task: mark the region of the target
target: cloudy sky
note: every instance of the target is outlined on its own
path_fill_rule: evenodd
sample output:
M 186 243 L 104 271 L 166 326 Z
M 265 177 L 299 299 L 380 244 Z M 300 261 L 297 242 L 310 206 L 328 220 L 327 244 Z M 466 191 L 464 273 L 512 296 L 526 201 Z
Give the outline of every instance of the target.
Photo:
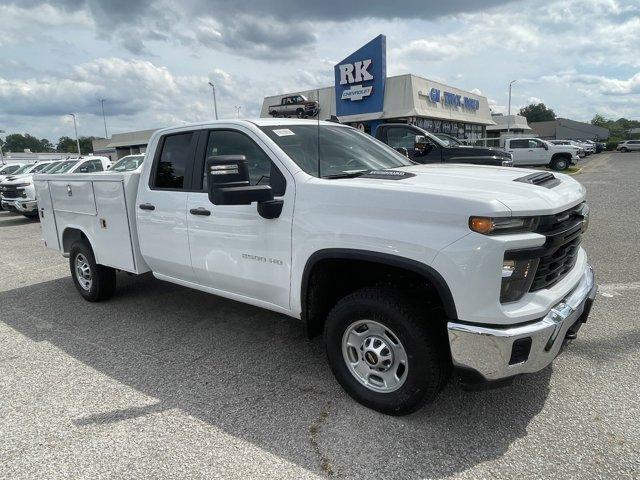
M 67 112 L 77 112 L 79 135 L 105 135 L 99 99 L 104 98 L 109 133 L 158 127 L 213 118 L 210 80 L 217 85 L 218 106 L 221 117 L 235 117 L 237 105 L 243 117 L 258 116 L 263 96 L 329 85 L 333 83 L 333 65 L 381 32 L 387 36 L 388 75 L 412 73 L 486 95 L 494 111 L 506 112 L 508 82 L 514 79 L 513 108 L 542 100 L 560 116 L 589 121 L 596 112 L 609 117 L 640 119 L 640 2 L 636 0 L 450 0 L 446 2 L 426 0 L 381 1 L 369 0 L 180 0 L 0 0 L 0 130 L 33 134 L 53 140 L 74 133 Z

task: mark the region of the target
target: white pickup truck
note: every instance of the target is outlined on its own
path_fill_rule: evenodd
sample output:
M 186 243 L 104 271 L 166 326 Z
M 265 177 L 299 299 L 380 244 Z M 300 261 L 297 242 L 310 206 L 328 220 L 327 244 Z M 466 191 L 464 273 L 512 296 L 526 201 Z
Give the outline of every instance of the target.
M 578 162 L 579 158 L 578 154 L 579 148 L 571 145 L 558 145 L 536 138 L 526 138 L 519 137 L 505 139 L 504 150 L 513 155 L 513 162 L 514 166 L 548 166 L 555 170 L 560 171 L 567 169 L 570 165 Z
M 254 121 L 226 120 L 164 129 L 153 134 L 141 172 L 39 176 L 35 180 L 45 244 L 69 257 L 72 278 L 79 293 L 90 302 L 107 299 L 115 292 L 117 270 L 138 274 L 151 270 L 156 278 L 290 315 L 303 321 L 310 335 L 323 333 L 328 361 L 339 383 L 356 400 L 378 411 L 397 415 L 409 413 L 435 397 L 453 370 L 468 387 L 504 383 L 515 375 L 539 371 L 553 361 L 566 339 L 573 339 L 589 313 L 596 290 L 593 273 L 580 242 L 589 220 L 584 187 L 566 175 L 520 169 L 471 165 L 419 165 L 357 129 L 333 123 L 302 120 L 262 119 Z

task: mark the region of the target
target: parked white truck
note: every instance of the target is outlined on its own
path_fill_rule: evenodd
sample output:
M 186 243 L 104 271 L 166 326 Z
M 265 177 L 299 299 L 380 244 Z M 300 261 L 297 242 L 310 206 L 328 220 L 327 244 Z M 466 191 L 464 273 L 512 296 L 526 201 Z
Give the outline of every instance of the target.
M 474 165 L 419 165 L 357 129 L 333 123 L 302 120 L 262 119 L 254 121 L 227 120 L 164 129 L 153 134 L 141 172 L 40 176 L 35 179 L 45 244 L 69 257 L 72 278 L 79 293 L 90 302 L 107 299 L 115 292 L 117 270 L 138 274 L 151 271 L 156 278 L 261 307 L 302 319 L 310 335 L 323 333 L 328 361 L 339 383 L 354 399 L 378 411 L 397 415 L 409 413 L 434 398 L 454 369 L 466 386 L 502 383 L 516 375 L 539 371 L 554 360 L 565 340 L 573 338 L 588 315 L 597 287 L 580 240 L 589 220 L 584 187 L 568 176 L 539 171 Z
M 567 169 L 570 165 L 578 162 L 579 158 L 578 154 L 579 148 L 571 145 L 556 145 L 538 138 L 529 138 L 518 137 L 505 139 L 504 150 L 513 155 L 513 162 L 514 166 L 548 166 L 555 170 L 560 171 Z

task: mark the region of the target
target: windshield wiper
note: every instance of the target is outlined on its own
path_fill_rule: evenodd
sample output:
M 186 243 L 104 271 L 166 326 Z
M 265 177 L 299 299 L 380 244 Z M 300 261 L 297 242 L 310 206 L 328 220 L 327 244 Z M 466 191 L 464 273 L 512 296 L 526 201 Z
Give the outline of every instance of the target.
M 352 178 L 354 178 L 365 174 L 371 172 L 371 170 L 359 170 L 361 171 L 342 172 L 340 173 L 323 176 L 320 178 L 329 179 Z

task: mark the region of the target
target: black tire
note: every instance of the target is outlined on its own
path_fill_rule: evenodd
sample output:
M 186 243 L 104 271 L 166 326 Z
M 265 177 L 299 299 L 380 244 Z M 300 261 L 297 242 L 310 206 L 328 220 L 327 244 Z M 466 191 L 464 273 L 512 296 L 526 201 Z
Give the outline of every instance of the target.
M 434 399 L 444 386 L 450 375 L 451 364 L 445 328 L 437 328 L 439 319 L 435 312 L 414 302 L 409 298 L 392 289 L 384 288 L 364 288 L 340 300 L 330 312 L 325 324 L 324 337 L 327 358 L 335 377 L 348 394 L 357 401 L 370 408 L 389 415 L 405 415 L 413 412 Z M 377 392 L 366 386 L 358 380 L 347 365 L 342 348 L 343 335 L 355 321 L 367 319 L 381 324 L 395 335 L 406 352 L 407 361 L 404 382 L 397 390 L 386 392 Z
M 303 109 L 297 109 L 296 113 L 298 118 L 302 119 L 305 118 L 305 114 Z
M 566 170 L 570 165 L 570 160 L 569 160 L 565 157 L 557 157 L 551 160 L 551 167 L 553 170 L 560 171 Z
M 620 150 L 620 152 L 625 153 L 629 151 L 628 148 L 624 147 L 623 146 Z
M 116 274 L 115 269 L 101 265 L 96 264 L 95 258 L 91 246 L 85 241 L 77 241 L 71 246 L 69 259 L 71 275 L 75 286 L 82 297 L 89 302 L 97 302 L 109 299 L 115 293 L 116 283 Z M 80 282 L 76 268 L 76 260 L 80 255 L 85 259 L 89 269 L 91 282 L 89 287 L 85 288 Z

